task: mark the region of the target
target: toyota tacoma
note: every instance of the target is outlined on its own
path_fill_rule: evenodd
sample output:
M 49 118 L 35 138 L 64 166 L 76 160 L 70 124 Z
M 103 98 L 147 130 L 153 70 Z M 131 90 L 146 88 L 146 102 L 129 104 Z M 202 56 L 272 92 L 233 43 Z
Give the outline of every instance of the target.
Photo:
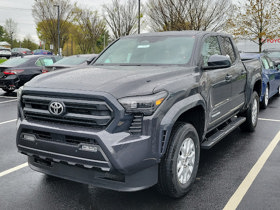
M 46 174 L 96 186 L 121 191 L 136 191 L 156 185 L 159 191 L 172 197 L 182 197 L 188 192 L 195 180 L 199 164 L 200 150 L 210 148 L 239 126 L 244 130 L 253 131 L 257 125 L 259 106 L 259 97 L 261 93 L 261 66 L 258 60 L 242 62 L 240 56 L 231 36 L 222 33 L 195 31 L 183 31 L 181 32 L 164 32 L 143 34 L 123 37 L 115 41 L 100 54 L 91 66 L 63 70 L 40 75 L 24 85 L 18 92 L 17 148 L 19 152 L 28 156 L 29 166 L 33 169 Z

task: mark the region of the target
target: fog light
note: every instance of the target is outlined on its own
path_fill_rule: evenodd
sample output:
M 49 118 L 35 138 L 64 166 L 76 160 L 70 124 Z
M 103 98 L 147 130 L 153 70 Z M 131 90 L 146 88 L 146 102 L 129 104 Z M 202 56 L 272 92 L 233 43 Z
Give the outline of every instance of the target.
M 29 134 L 22 134 L 22 138 L 25 140 L 31 141 L 35 141 L 36 139 L 35 135 Z
M 80 150 L 84 151 L 93 152 L 97 152 L 98 151 L 98 147 L 93 145 L 83 144 L 80 145 Z

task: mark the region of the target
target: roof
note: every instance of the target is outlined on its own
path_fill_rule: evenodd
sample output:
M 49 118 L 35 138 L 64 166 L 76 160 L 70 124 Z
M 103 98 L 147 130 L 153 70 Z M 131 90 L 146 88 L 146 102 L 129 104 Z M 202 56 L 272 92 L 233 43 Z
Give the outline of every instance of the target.
M 183 36 L 181 35 L 190 36 L 204 36 L 206 34 L 220 35 L 224 35 L 231 36 L 231 35 L 223 33 L 214 32 L 206 31 L 200 31 L 187 30 L 183 31 L 171 31 L 159 32 L 145 33 L 133 35 L 125 36 L 121 38 L 132 37 L 137 37 L 154 36 Z
M 4 41 L 2 42 L 0 42 L 0 46 L 11 46 L 8 42 Z
M 243 60 L 258 59 L 265 54 L 261 53 L 240 53 L 240 56 L 242 60 Z

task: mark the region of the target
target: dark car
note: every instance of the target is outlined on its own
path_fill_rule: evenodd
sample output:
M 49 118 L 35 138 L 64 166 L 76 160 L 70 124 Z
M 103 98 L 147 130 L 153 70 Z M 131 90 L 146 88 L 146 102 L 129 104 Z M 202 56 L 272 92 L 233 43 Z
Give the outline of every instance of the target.
M 37 76 L 17 91 L 18 101 L 17 144 L 18 151 L 28 156 L 28 163 L 32 169 L 49 175 L 120 191 L 137 191 L 156 185 L 160 192 L 176 198 L 183 196 L 188 192 L 195 181 L 199 164 L 200 148 L 209 149 L 238 127 L 245 130 L 253 131 L 257 125 L 259 106 L 259 96 L 261 92 L 261 63 L 257 60 L 241 62 L 239 54 L 231 36 L 220 33 L 201 31 L 182 31 L 145 34 L 123 37 L 117 40 L 98 56 L 91 65 L 57 71 Z
M 269 100 L 271 97 L 277 94 L 279 95 L 280 93 L 280 87 L 279 89 L 280 83 L 280 73 L 279 69 L 275 65 L 273 61 L 265 54 L 253 53 L 241 53 L 240 55 L 242 60 L 244 61 L 246 60 L 257 59 L 261 62 L 262 66 L 262 90 L 260 98 L 260 104 L 263 109 L 267 107 Z
M 56 62 L 60 58 L 56 56 L 35 56 L 31 55 L 33 56 L 28 56 L 12 58 L 8 60 L 1 64 L 0 65 L 0 88 L 7 92 L 11 92 L 18 88 L 30 80 L 34 77 L 44 72 L 45 65 L 46 66 L 47 66 L 51 65 Z
M 263 50 L 263 53 L 267 55 L 271 60 L 276 61 L 280 60 L 280 48 L 270 48 L 272 49 L 267 49 Z
M 50 51 L 42 49 L 37 49 L 33 51 L 33 54 L 36 55 L 50 55 L 54 54 Z
M 27 55 L 32 55 L 32 51 L 30 49 L 26 48 L 13 48 L 11 51 L 12 54 L 10 55 L 16 57 L 18 56 Z
M 54 70 L 67 68 L 79 66 L 85 66 L 91 63 L 98 55 L 99 54 L 78 54 L 80 55 L 76 55 L 65 57 L 54 64 L 45 68 L 49 71 L 53 71 Z

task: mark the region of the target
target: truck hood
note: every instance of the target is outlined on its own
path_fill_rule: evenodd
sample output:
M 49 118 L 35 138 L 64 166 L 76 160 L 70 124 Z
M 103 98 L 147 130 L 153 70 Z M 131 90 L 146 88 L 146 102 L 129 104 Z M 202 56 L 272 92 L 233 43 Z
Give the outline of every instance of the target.
M 26 84 L 25 86 L 35 88 L 40 88 L 72 90 L 107 92 L 114 96 L 115 98 L 119 98 L 128 96 L 145 95 L 151 94 L 155 91 L 160 90 L 163 85 L 170 82 L 171 80 L 175 80 L 186 76 L 189 74 L 193 73 L 194 67 L 178 66 L 109 66 L 93 67 L 74 68 L 47 73 L 36 77 Z

